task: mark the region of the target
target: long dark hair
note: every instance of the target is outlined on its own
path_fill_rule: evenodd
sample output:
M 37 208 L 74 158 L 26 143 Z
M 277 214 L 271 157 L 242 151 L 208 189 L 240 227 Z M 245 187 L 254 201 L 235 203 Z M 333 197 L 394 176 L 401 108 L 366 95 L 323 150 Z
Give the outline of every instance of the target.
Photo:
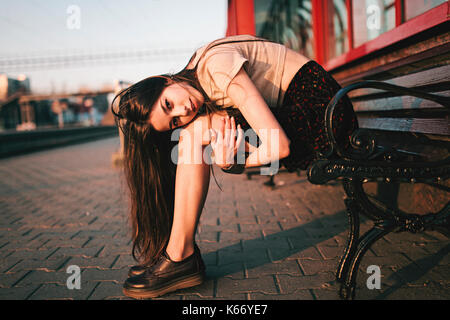
M 173 129 L 162 133 L 154 130 L 148 121 L 152 106 L 160 96 L 165 87 L 174 82 L 184 82 L 201 92 L 206 100 L 199 113 L 209 115 L 220 110 L 214 101 L 211 101 L 201 86 L 196 75 L 197 64 L 191 69 L 187 68 L 194 58 L 194 54 L 186 67 L 178 73 L 171 75 L 167 74 L 144 79 L 119 92 L 112 101 L 111 109 L 115 117 L 115 122 L 124 135 L 123 154 L 124 173 L 129 189 L 130 203 L 130 217 L 133 244 L 132 253 L 134 260 L 140 260 L 144 264 L 148 264 L 162 254 L 170 236 L 173 218 L 176 165 L 171 158 L 172 149 L 176 147 L 177 141 L 171 141 Z M 200 58 L 213 46 L 224 43 L 241 42 L 244 41 L 226 41 L 208 46 Z M 257 40 L 243 40 L 246 41 L 266 41 L 262 39 Z
M 176 164 L 171 159 L 172 150 L 177 146 L 177 141 L 171 141 L 173 130 L 158 133 L 148 122 L 151 108 L 160 96 L 164 88 L 173 82 L 186 82 L 201 92 L 205 97 L 205 102 L 198 114 L 210 114 L 219 110 L 213 102 L 209 100 L 199 84 L 195 74 L 195 70 L 184 69 L 175 75 L 163 75 L 146 78 L 119 92 L 112 102 L 112 111 L 115 116 L 115 121 L 123 134 L 123 169 L 129 190 L 130 202 L 130 218 L 133 244 L 132 253 L 134 260 L 140 260 L 144 264 L 148 264 L 162 253 L 169 239 L 173 217 Z

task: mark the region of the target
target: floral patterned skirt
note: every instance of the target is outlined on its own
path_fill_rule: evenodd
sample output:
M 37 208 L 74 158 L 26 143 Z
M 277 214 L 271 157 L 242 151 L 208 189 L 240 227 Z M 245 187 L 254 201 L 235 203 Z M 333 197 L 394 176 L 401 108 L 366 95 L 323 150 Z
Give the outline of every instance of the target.
M 285 166 L 287 170 L 291 172 L 297 169 L 305 170 L 317 156 L 318 152 L 325 152 L 329 147 L 325 129 L 325 112 L 328 104 L 341 87 L 333 77 L 316 62 L 311 60 L 301 67 L 292 80 L 285 94 L 282 107 L 271 109 L 277 119 L 291 141 L 290 148 L 290 155 L 286 158 L 280 160 L 281 164 Z M 352 132 L 358 127 L 356 116 L 349 98 L 345 96 L 340 101 L 336 107 L 333 119 L 333 125 L 335 135 L 339 144 L 345 147 L 349 145 Z
M 317 156 L 319 152 L 326 152 L 329 147 L 325 129 L 325 112 L 328 104 L 341 87 L 333 77 L 316 62 L 312 60 L 302 66 L 291 81 L 285 94 L 283 104 L 277 108 L 270 108 L 290 140 L 290 156 L 280 160 L 280 165 L 284 166 L 290 173 L 298 169 L 305 170 Z M 356 116 L 349 98 L 346 96 L 341 99 L 336 107 L 333 119 L 334 132 L 338 143 L 345 148 L 349 145 L 352 132 L 358 127 Z M 236 122 L 245 130 L 250 129 L 249 125 L 238 109 L 234 108 L 226 108 L 228 115 L 235 117 Z

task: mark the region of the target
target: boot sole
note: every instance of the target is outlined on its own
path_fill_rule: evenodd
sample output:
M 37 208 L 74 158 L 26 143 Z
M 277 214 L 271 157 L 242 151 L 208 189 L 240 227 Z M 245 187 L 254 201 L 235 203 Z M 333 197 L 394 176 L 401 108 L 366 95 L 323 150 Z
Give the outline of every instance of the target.
M 198 273 L 180 280 L 176 280 L 171 283 L 169 283 L 165 286 L 157 289 L 152 290 L 146 289 L 141 289 L 123 288 L 123 292 L 126 296 L 131 297 L 136 299 L 140 299 L 155 298 L 163 295 L 167 293 L 182 289 L 193 287 L 201 284 L 204 282 L 205 276 L 203 273 Z

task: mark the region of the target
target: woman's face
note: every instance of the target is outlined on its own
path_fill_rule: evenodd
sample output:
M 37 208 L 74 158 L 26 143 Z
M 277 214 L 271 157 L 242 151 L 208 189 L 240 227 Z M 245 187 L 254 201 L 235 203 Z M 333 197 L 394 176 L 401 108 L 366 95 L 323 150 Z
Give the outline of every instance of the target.
M 197 115 L 199 108 L 204 104 L 204 99 L 201 93 L 191 86 L 184 82 L 182 83 L 172 83 L 163 90 L 159 98 L 152 107 L 152 110 L 150 114 L 149 121 L 155 130 L 160 131 L 167 131 L 188 124 Z

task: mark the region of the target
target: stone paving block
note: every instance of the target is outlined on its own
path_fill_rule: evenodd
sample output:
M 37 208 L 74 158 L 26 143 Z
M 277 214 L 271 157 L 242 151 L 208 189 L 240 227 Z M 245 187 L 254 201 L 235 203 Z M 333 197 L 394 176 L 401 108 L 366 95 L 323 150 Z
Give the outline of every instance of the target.
M 218 265 L 224 265 L 237 262 L 241 263 L 245 262 L 249 268 L 257 266 L 271 262 L 268 253 L 267 249 L 261 248 L 260 249 L 251 251 L 235 252 L 228 252 L 224 250 L 220 250 L 219 253 Z
M 334 259 L 339 258 L 343 255 L 344 251 L 344 248 L 340 247 L 331 246 L 317 245 L 316 247 L 323 258 L 324 259 Z M 365 253 L 368 255 L 371 253 L 369 252 Z
M 224 297 L 230 294 L 230 293 L 235 294 L 242 293 L 257 292 L 269 294 L 274 294 L 279 293 L 273 276 L 262 276 L 256 279 L 242 279 L 238 280 L 229 278 L 221 278 L 217 279 L 217 297 Z
M 323 289 L 313 289 L 310 291 L 312 296 L 314 297 L 314 300 L 340 300 L 338 289 L 339 288 L 329 287 L 331 288 Z
M 91 294 L 93 290 L 97 283 L 86 283 L 82 282 L 79 289 L 68 289 L 66 285 L 62 285 L 53 283 L 46 283 L 41 285 L 32 295 L 27 298 L 30 300 L 59 300 L 63 299 L 72 300 L 86 300 Z
M 127 279 L 128 275 L 128 268 L 116 269 L 109 269 L 103 270 L 105 269 L 91 268 L 84 268 L 81 273 L 81 277 L 82 281 L 94 282 L 105 281 L 112 281 L 118 283 L 123 283 Z
M 250 268 L 248 268 L 247 273 L 247 278 L 257 278 L 261 276 L 267 275 L 284 274 L 288 274 L 296 276 L 300 276 L 303 275 L 297 260 L 284 260 L 279 262 L 268 263 L 257 266 Z
M 69 257 L 65 263 L 66 267 L 70 265 L 76 265 L 83 269 L 86 268 L 109 269 L 114 268 L 114 269 L 122 267 L 116 264 L 117 260 L 119 259 L 119 255 L 111 255 L 103 257 L 91 257 L 79 256 Z
M 50 284 L 48 283 L 54 284 L 65 285 L 68 277 L 71 275 L 67 274 L 65 270 L 61 271 L 54 271 L 34 270 L 30 270 L 25 273 L 14 285 L 16 287 L 23 287 L 38 284 Z
M 292 232 L 286 233 L 286 240 L 288 243 L 290 248 L 294 250 L 303 249 L 314 246 L 315 245 L 320 242 L 313 239 L 309 238 L 306 234 L 305 230 L 301 229 L 293 230 L 295 232 Z
M 317 244 L 320 247 L 324 246 L 329 247 L 338 247 L 339 245 L 335 238 L 336 237 L 331 237 L 325 240 L 324 240 Z
M 330 287 L 335 281 L 335 277 L 334 273 L 328 272 L 324 272 L 322 273 L 318 273 L 314 275 L 306 276 L 298 276 L 286 275 L 282 274 L 277 277 L 279 277 L 281 292 L 287 294 L 292 293 L 300 289 L 322 289 Z
M 278 262 L 285 259 L 289 257 L 293 251 L 294 250 L 289 249 L 269 248 L 267 250 L 267 254 L 270 261 L 273 262 Z
M 242 208 L 237 209 L 220 216 L 221 225 L 222 224 L 226 225 L 239 223 L 242 224 L 252 224 L 256 223 L 256 220 L 254 215 L 250 215 L 246 210 Z M 253 210 L 250 211 L 253 212 Z
M 170 300 L 179 301 L 184 299 L 184 295 L 180 294 L 179 294 L 176 292 L 172 292 L 167 294 L 166 295 L 154 298 L 144 299 L 142 300 Z
M 237 224 L 229 224 L 223 225 L 225 224 L 221 224 L 219 225 L 202 225 L 201 224 L 199 233 L 210 232 L 208 233 L 221 232 L 237 232 L 239 231 L 238 226 Z
M 255 238 L 261 236 L 261 235 L 263 231 L 267 234 L 271 234 L 273 233 L 282 231 L 282 229 L 278 223 L 260 224 L 254 222 L 252 223 L 239 223 L 236 225 L 238 229 L 239 232 L 244 233 L 251 233 L 255 235 Z
M 296 259 L 305 259 L 318 260 L 323 259 L 323 258 L 315 246 L 312 246 L 308 247 L 304 247 L 304 249 L 295 249 L 291 251 L 290 255 L 286 258 L 287 260 Z
M 82 246 L 83 248 L 100 247 L 102 246 L 114 248 L 126 248 L 131 251 L 131 246 L 129 246 L 129 240 L 123 237 L 117 238 L 110 238 L 106 240 L 103 237 L 99 238 L 91 237 L 87 239 L 89 240 L 84 241 L 83 245 Z M 72 240 L 76 240 L 78 238 L 76 238 Z
M 450 239 L 446 241 L 432 242 L 427 242 L 424 248 L 428 253 L 433 254 L 445 255 L 448 257 L 450 253 Z
M 9 273 L 24 271 L 33 270 L 40 270 L 49 272 L 53 271 L 57 271 L 63 268 L 67 263 L 70 259 L 66 257 L 60 259 L 44 260 L 29 259 L 25 260 L 21 260 L 7 271 Z
M 218 251 L 218 255 L 217 264 L 219 265 L 223 265 L 237 263 L 242 263 L 248 259 L 249 258 L 242 250 L 230 249 L 221 249 Z M 260 257 L 261 255 L 256 254 L 257 257 L 261 259 Z
M 424 286 L 422 287 L 406 287 L 394 288 L 393 290 L 380 293 L 379 297 L 375 298 L 386 300 L 386 299 L 393 300 L 448 300 L 450 297 L 449 288 L 437 287 L 428 287 Z
M 371 255 L 368 254 L 364 256 L 361 262 L 362 265 L 376 265 L 380 267 L 387 267 L 394 266 L 397 268 L 401 268 L 407 266 L 411 264 L 411 260 L 410 260 L 404 255 L 400 253 L 393 253 L 391 256 L 387 257 L 379 257 Z
M 421 269 L 417 270 L 415 265 L 412 264 L 407 267 L 401 269 L 397 271 L 399 277 L 400 277 L 406 282 L 410 285 L 418 285 L 420 286 L 425 285 L 428 283 L 432 283 L 449 284 L 450 282 L 446 277 L 450 271 L 448 266 L 437 266 L 429 270 L 425 270 Z
M 247 278 L 247 267 L 245 262 L 234 262 L 236 263 L 231 263 L 223 265 L 206 266 L 206 275 L 210 278 L 218 279 L 216 278 L 226 277 L 234 279 L 242 279 Z
M 201 251 L 202 253 L 202 258 L 206 266 L 214 266 L 218 264 L 218 253 L 216 250 L 215 252 L 203 253 L 203 251 Z
M 233 232 L 225 231 L 223 232 L 218 232 L 217 235 L 218 242 L 236 241 L 243 240 L 252 240 L 257 239 L 262 237 L 262 235 L 261 231 L 245 232 L 237 232 L 239 233 Z
M 178 295 L 179 295 L 183 296 L 183 300 L 186 296 L 195 296 L 200 297 L 204 299 L 212 299 L 214 298 L 215 290 L 215 281 L 217 281 L 213 278 L 209 278 L 207 275 L 207 277 L 203 283 L 198 286 L 195 287 L 178 290 L 173 294 Z
M 323 272 L 333 272 L 337 270 L 337 267 L 339 263 L 339 259 L 320 260 L 302 259 L 298 259 L 298 263 L 301 267 L 301 271 L 303 272 L 303 275 L 308 275 L 306 276 L 313 275 Z
M 103 300 L 122 299 L 124 296 L 122 291 L 123 287 L 123 283 L 118 283 L 114 281 L 102 281 L 96 283 L 93 289 L 88 298 L 90 300 Z M 132 298 L 127 298 L 130 299 Z
M 24 278 L 32 272 L 33 271 L 28 271 L 24 270 L 22 271 L 11 273 L 4 273 L 0 274 L 0 288 L 10 288 L 14 286 L 18 283 Z
M 8 241 L 1 246 L 0 247 L 0 252 L 9 252 L 22 249 L 25 247 L 30 250 L 37 250 L 43 247 L 43 246 L 50 240 L 42 238 L 38 238 L 40 239 L 35 239 L 31 241 L 28 241 L 24 239 L 20 239 L 19 241 L 13 240 Z
M 432 279 L 438 280 L 443 282 L 444 283 L 450 283 L 450 279 L 447 279 L 447 275 L 450 274 L 450 266 L 448 265 L 440 265 L 427 269 L 422 269 L 427 273 L 424 273 Z
M 20 287 L 6 288 L 0 287 L 0 300 L 25 300 L 29 297 L 38 289 L 40 285 L 35 285 L 24 287 Z
M 58 248 L 49 256 L 45 259 L 60 259 L 66 257 L 77 257 L 75 256 L 90 258 L 94 257 L 98 257 L 101 252 L 104 248 L 104 246 L 98 246 L 100 247 L 80 248 L 64 247 Z
M 98 257 L 102 257 L 115 256 L 122 254 L 131 254 L 132 247 L 131 247 L 127 245 L 119 246 L 111 245 L 107 242 L 105 245 L 98 255 Z
M 257 292 L 258 293 L 251 293 L 249 294 L 250 296 L 249 300 L 314 300 L 314 298 L 310 290 L 296 290 L 296 291 L 290 294 L 265 294 Z
M 405 243 L 391 244 L 385 241 L 381 241 L 384 239 L 379 239 L 380 243 L 375 242 L 375 244 L 371 247 L 371 251 L 375 253 L 378 256 L 384 256 L 388 257 L 393 254 L 401 253 L 406 255 L 410 255 L 411 257 L 420 256 L 420 255 L 425 256 L 427 255 L 427 251 L 425 249 L 425 244 L 418 243 L 414 242 L 406 244 Z
M 118 147 L 118 138 L 113 138 L 0 160 L 0 176 L 8 173 L 11 177 L 0 183 L 0 254 L 0 298 L 28 299 L 127 299 L 120 291 L 130 266 L 137 264 L 131 257 L 131 244 L 126 188 L 117 168 L 111 166 L 111 155 Z M 310 184 L 304 176 L 282 172 L 275 177 L 276 187 L 267 189 L 263 184 L 268 178 L 258 175 L 247 181 L 246 176 L 225 175 L 221 170 L 215 170 L 216 177 L 224 191 L 220 191 L 212 179 L 196 236 L 207 268 L 207 280 L 200 286 L 172 293 L 157 299 L 164 300 L 210 299 L 336 299 L 338 287 L 334 278 L 336 266 L 347 242 L 348 220 L 343 199 L 344 193 L 340 183 L 318 186 Z M 378 241 L 366 254 L 361 263 L 357 281 L 359 299 L 417 299 L 449 295 L 450 240 L 435 231 L 420 234 L 399 233 L 388 235 Z M 82 290 L 78 292 L 68 290 L 65 285 L 68 275 L 65 270 L 70 263 L 82 267 Z M 369 264 L 379 264 L 382 272 L 382 289 L 377 291 L 367 290 L 365 282 L 368 275 L 365 270 Z M 362 216 L 361 234 L 373 227 L 372 222 Z
M 87 239 L 91 237 L 96 238 L 109 238 L 114 236 L 117 232 L 118 231 L 112 230 L 81 230 L 71 237 L 75 239 L 80 238 L 87 238 Z
M 123 268 L 127 267 L 128 268 L 135 265 L 139 264 L 139 262 L 135 261 L 132 256 L 131 253 L 129 254 L 122 254 L 117 257 L 115 257 L 115 259 L 117 258 L 112 266 L 114 268 Z
M 59 248 L 46 249 L 34 250 L 30 250 L 26 248 L 23 248 L 19 250 L 10 251 L 4 252 L 6 253 L 4 257 L 7 258 L 18 258 L 22 260 L 43 260 L 47 259 L 59 250 Z M 54 256 L 53 259 L 59 259 L 62 257 Z
M 197 243 L 201 242 L 208 243 L 214 243 L 218 244 L 218 240 L 220 240 L 220 233 L 215 231 L 204 231 L 202 228 L 201 230 L 197 230 L 197 232 L 195 236 L 195 239 Z
M 290 248 L 289 244 L 287 240 L 287 236 L 283 235 L 268 235 L 270 236 L 263 238 L 265 239 L 254 239 L 249 241 L 245 241 L 243 242 L 243 246 L 244 250 L 248 251 L 252 251 L 252 250 L 264 248 L 278 250 L 289 250 Z
M 215 297 L 215 300 L 223 300 L 238 301 L 249 300 L 249 294 L 247 293 L 233 293 L 229 292 L 231 293 L 224 293 L 224 295 Z
M 45 242 L 39 249 L 50 249 L 55 248 L 62 247 L 81 248 L 90 240 L 78 238 L 76 239 L 67 239 L 63 241 L 60 240 L 62 239 L 52 239 L 50 235 L 48 236 L 43 235 L 41 238 L 46 241 Z
M 381 289 L 383 290 L 388 287 L 402 285 L 406 284 L 403 279 L 399 276 L 395 267 L 389 266 L 380 266 L 380 278 Z M 369 263 L 362 262 L 358 270 L 357 285 L 358 291 L 361 287 L 363 289 L 367 289 L 367 282 L 369 278 L 373 273 L 371 272 L 367 272 L 368 270 Z
M 0 260 L 0 273 L 5 273 L 12 269 L 13 268 L 22 261 L 23 261 L 23 259 L 16 257 L 7 257 L 9 258 L 4 258 Z

